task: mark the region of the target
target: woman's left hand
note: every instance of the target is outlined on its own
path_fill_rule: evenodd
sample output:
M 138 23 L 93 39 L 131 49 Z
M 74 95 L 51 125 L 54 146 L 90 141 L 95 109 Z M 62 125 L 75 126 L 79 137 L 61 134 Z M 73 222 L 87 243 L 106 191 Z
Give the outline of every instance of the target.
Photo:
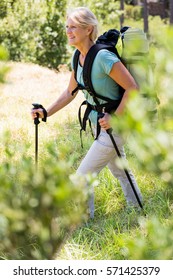
M 105 113 L 103 118 L 101 118 L 99 119 L 99 123 L 101 127 L 101 128 L 106 130 L 110 128 L 111 128 L 110 121 L 111 117 L 110 114 L 106 113 Z

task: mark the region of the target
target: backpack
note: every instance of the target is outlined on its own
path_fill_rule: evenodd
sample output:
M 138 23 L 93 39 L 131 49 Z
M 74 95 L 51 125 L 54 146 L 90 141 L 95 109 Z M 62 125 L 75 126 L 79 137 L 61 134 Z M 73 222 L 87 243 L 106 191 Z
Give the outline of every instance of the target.
M 83 86 L 77 82 L 77 87 L 73 90 L 72 95 L 78 90 L 86 89 L 92 97 L 95 104 L 94 106 L 85 101 L 80 106 L 78 115 L 81 128 L 81 132 L 86 130 L 86 123 L 89 118 L 90 110 L 94 110 L 98 112 L 98 120 L 103 111 L 111 114 L 116 111 L 120 103 L 124 93 L 124 89 L 119 86 L 119 90 L 121 93 L 121 99 L 115 100 L 109 98 L 101 95 L 95 91 L 91 79 L 91 73 L 92 67 L 95 57 L 100 50 L 106 49 L 116 54 L 120 60 L 127 68 L 130 72 L 130 65 L 139 61 L 142 57 L 148 53 L 149 49 L 149 43 L 147 39 L 146 35 L 142 29 L 132 28 L 133 27 L 124 26 L 120 31 L 116 29 L 111 29 L 106 32 L 102 35 L 97 38 L 96 44 L 91 47 L 88 52 L 86 56 L 83 68 L 83 76 L 84 86 Z M 80 52 L 77 49 L 74 54 L 73 61 L 75 79 L 77 80 L 77 70 Z M 87 107 L 82 120 L 81 116 L 81 106 L 87 105 Z M 96 140 L 100 132 L 100 126 L 97 120 L 97 125 Z M 101 105 L 98 99 L 104 100 L 106 102 Z M 89 119 L 90 128 L 91 124 Z M 83 145 L 81 139 L 81 145 Z M 134 50 L 134 45 L 136 46 Z
M 149 42 L 146 35 L 143 30 L 136 28 L 123 27 L 120 31 L 121 33 L 122 48 L 121 59 L 124 64 L 133 77 L 140 88 L 144 85 L 148 85 L 154 82 L 154 71 L 155 65 L 151 60 L 147 65 L 146 69 L 146 58 L 149 53 Z M 147 94 L 144 88 L 144 92 L 140 92 L 140 98 L 142 98 L 146 109 L 151 118 L 152 121 L 156 120 L 157 116 L 157 107 L 160 101 L 157 95 L 157 90 L 152 91 L 152 96 Z M 144 68 L 141 62 L 145 60 L 145 66 Z

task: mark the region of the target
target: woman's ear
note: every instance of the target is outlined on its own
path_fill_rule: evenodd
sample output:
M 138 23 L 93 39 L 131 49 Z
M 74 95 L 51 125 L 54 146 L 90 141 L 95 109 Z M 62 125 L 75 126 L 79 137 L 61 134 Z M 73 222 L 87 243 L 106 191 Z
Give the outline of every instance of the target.
M 93 30 L 93 26 L 90 25 L 87 27 L 88 35 L 92 34 Z

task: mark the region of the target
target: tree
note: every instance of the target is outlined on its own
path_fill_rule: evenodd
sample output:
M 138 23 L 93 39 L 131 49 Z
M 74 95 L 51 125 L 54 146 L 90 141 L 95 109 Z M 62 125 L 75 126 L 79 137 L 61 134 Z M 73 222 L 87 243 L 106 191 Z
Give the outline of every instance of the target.
M 147 0 L 143 0 L 143 12 L 144 26 L 144 32 L 148 33 L 149 32 L 148 17 L 148 11 Z
M 169 4 L 170 14 L 170 25 L 173 25 L 173 1 L 171 0 L 169 0 Z
M 122 13 L 120 17 L 120 27 L 122 27 L 124 22 L 124 0 L 120 0 L 120 10 Z

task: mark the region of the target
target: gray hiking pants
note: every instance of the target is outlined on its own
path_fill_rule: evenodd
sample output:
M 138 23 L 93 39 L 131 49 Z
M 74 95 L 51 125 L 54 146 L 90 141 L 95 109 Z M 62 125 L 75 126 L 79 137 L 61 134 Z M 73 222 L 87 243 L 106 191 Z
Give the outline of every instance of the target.
M 127 177 L 123 169 L 119 168 L 116 163 L 117 155 L 109 135 L 107 134 L 105 130 L 101 130 L 101 132 L 97 140 L 95 140 L 77 170 L 77 174 L 80 175 L 90 174 L 95 173 L 97 174 L 107 165 L 114 177 L 118 179 L 122 188 L 125 197 L 128 205 L 139 206 L 135 195 Z M 126 160 L 126 158 L 123 146 L 123 142 L 122 138 L 115 134 L 113 134 L 116 143 L 123 159 Z M 94 216 L 94 190 L 90 196 L 89 203 L 89 207 L 90 217 L 93 218 Z M 131 171 L 129 169 L 128 171 L 140 200 L 143 200 L 139 189 L 135 179 Z

